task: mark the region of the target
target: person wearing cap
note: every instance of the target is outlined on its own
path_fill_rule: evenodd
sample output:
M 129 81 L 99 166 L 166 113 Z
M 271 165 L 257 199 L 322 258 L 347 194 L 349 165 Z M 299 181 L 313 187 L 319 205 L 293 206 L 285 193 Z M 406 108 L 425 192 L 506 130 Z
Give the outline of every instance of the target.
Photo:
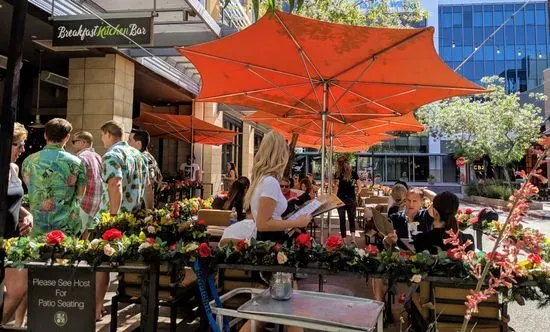
M 357 192 L 360 188 L 360 183 L 358 174 L 352 168 L 346 156 L 342 156 L 337 159 L 337 170 L 334 178 L 336 181 L 335 186 L 337 186 L 337 197 L 346 205 L 337 209 L 340 221 L 340 231 L 342 238 L 347 240 L 349 235 L 351 239 L 351 242 L 355 243 L 355 238 L 360 236 L 355 228 L 355 221 L 357 202 Z M 346 228 L 346 213 L 347 213 L 349 224 L 349 233 Z

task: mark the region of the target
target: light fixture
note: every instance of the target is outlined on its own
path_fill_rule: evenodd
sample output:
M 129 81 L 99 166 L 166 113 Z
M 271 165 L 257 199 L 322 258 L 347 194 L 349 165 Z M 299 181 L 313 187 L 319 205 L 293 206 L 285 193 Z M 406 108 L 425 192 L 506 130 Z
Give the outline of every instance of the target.
M 500 48 L 497 47 L 496 53 L 499 54 L 500 54 Z
M 520 51 L 519 49 L 517 54 L 520 58 L 522 55 L 522 54 L 521 50 Z
M 455 48 L 456 46 L 455 42 L 454 41 L 453 39 L 452 44 L 452 48 Z
M 539 50 L 538 57 L 538 58 L 542 58 L 542 54 Z
M 36 39 L 38 37 L 35 35 L 31 35 L 32 40 L 33 39 Z
M 474 48 L 474 51 L 477 51 L 478 49 L 478 47 L 476 45 Z

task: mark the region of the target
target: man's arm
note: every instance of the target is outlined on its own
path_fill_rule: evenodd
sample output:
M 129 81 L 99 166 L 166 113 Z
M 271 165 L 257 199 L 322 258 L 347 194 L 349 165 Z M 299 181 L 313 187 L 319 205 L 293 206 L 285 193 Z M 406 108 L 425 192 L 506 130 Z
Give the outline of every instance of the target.
M 118 214 L 121 206 L 122 196 L 122 179 L 119 177 L 112 177 L 107 181 L 109 201 L 109 210 L 110 214 L 114 215 Z
M 86 185 L 78 185 L 76 189 L 76 198 L 78 199 L 82 199 L 85 193 L 86 189 Z
M 148 209 L 153 209 L 154 207 L 154 194 L 152 186 L 151 181 L 146 181 L 145 185 L 144 200 L 145 208 Z

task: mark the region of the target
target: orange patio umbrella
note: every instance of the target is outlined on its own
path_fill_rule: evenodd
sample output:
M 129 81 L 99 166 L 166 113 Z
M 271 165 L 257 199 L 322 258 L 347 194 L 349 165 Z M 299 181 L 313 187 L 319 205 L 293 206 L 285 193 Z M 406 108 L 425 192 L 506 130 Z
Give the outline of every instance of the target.
M 399 137 L 385 134 L 379 134 L 366 137 L 342 136 L 329 138 L 332 142 L 330 151 L 337 152 L 354 152 L 366 150 L 372 146 L 387 140 L 397 139 Z M 318 136 L 300 135 L 297 142 L 297 146 L 320 149 L 322 145 L 321 138 Z M 286 132 L 282 132 L 283 136 L 288 140 L 291 140 L 292 135 Z M 274 130 L 278 130 L 274 128 Z
M 434 27 L 418 29 L 397 29 L 354 26 L 324 22 L 281 12 L 275 11 L 267 14 L 255 24 L 240 32 L 215 41 L 179 49 L 197 68 L 202 78 L 202 87 L 197 100 L 241 105 L 264 110 L 282 117 L 321 119 L 322 153 L 324 159 L 327 120 L 343 123 L 378 117 L 404 115 L 427 103 L 446 98 L 484 92 L 484 89 L 458 75 L 440 59 L 433 46 Z M 323 159 L 321 169 L 323 182 L 325 164 Z
M 139 118 L 134 119 L 141 127 L 147 130 L 152 137 L 157 137 L 167 139 L 171 139 L 183 141 L 190 143 L 198 143 L 212 145 L 219 145 L 233 142 L 234 137 L 237 133 L 214 125 L 189 115 L 181 115 L 157 113 L 146 112 L 142 112 Z

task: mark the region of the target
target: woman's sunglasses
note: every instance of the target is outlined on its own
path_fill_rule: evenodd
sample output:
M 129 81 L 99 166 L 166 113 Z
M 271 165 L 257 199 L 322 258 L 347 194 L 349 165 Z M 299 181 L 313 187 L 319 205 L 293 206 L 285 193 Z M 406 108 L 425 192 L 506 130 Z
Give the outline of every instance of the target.
M 281 184 L 280 187 L 283 188 L 290 188 L 290 185 L 285 185 Z
M 12 146 L 16 147 L 20 149 L 24 149 L 25 147 L 25 142 L 20 142 L 16 143 L 12 143 Z

